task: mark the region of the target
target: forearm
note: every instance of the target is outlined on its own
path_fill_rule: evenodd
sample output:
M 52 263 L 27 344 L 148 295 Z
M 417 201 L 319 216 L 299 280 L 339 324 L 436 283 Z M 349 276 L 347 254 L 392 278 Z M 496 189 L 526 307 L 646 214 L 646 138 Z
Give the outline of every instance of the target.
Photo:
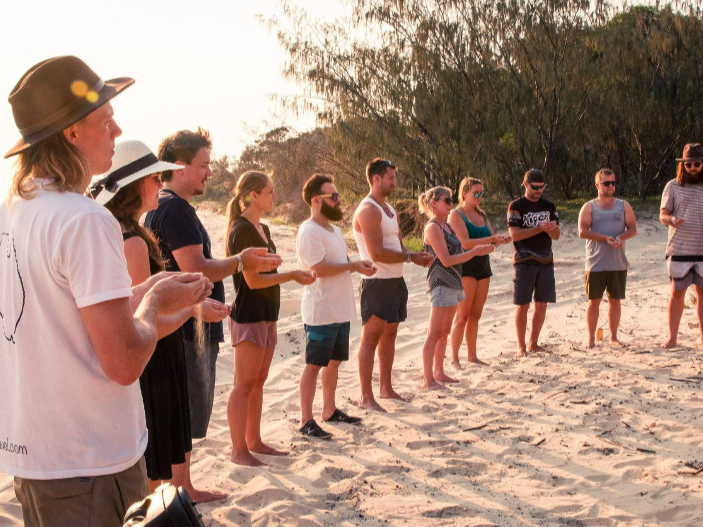
M 607 242 L 608 236 L 603 235 L 590 230 L 579 230 L 579 238 L 589 240 L 600 242 Z
M 660 212 L 659 218 L 661 223 L 667 226 L 672 226 L 671 221 L 672 213 L 666 210 L 662 209 Z
M 244 272 L 244 278 L 250 289 L 261 289 L 281 284 L 289 281 L 293 279 L 293 272 L 275 273 L 270 274 L 266 273 L 254 273 Z
M 239 259 L 235 256 L 231 256 L 223 259 L 204 259 L 201 263 L 202 269 L 182 269 L 183 271 L 196 272 L 201 272 L 212 282 L 222 281 L 224 279 L 236 273 L 239 265 Z
M 132 296 L 130 299 L 130 303 L 132 308 L 132 312 L 135 313 L 137 310 L 145 295 L 150 288 L 150 285 L 146 282 L 142 283 L 132 287 Z
M 472 249 L 480 245 L 489 244 L 495 244 L 494 236 L 489 236 L 491 237 L 473 239 L 469 238 L 462 241 L 462 248 L 466 250 Z
M 560 237 L 560 230 L 561 229 L 557 228 L 553 231 L 551 231 L 547 232 L 547 233 L 552 240 L 555 241 L 559 239 Z
M 157 332 L 158 302 L 154 295 L 146 294 L 134 313 L 134 325 L 115 339 L 115 352 L 120 358 L 117 365 L 119 371 L 114 373 L 111 378 L 122 385 L 129 385 L 136 381 L 144 370 L 155 349 L 158 338 Z
M 521 241 L 541 233 L 544 232 L 541 227 L 537 226 L 538 227 L 526 228 L 511 228 L 510 232 L 513 242 Z
M 310 270 L 316 273 L 318 277 L 329 277 L 334 276 L 348 272 L 353 272 L 354 270 L 355 263 L 351 262 L 334 264 L 335 263 L 328 263 L 323 261 L 311 267 Z
M 193 306 L 180 311 L 180 312 L 168 315 L 160 315 L 157 320 L 156 326 L 157 332 L 157 338 L 160 339 L 176 331 L 190 318 L 196 316 L 196 310 L 195 306 Z
M 632 238 L 636 236 L 637 232 L 636 226 L 632 228 L 628 228 L 621 234 L 617 237 L 622 241 L 625 241 Z
M 401 250 L 400 252 L 382 247 L 378 249 L 371 251 L 369 255 L 374 262 L 391 264 L 396 263 L 402 263 L 406 261 L 406 256 L 409 251 L 401 244 Z

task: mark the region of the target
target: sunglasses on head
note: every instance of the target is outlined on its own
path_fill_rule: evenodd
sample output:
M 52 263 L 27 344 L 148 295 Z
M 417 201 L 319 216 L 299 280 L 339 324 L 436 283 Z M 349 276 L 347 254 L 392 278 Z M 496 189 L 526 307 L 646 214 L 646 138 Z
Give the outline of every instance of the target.
M 545 189 L 546 185 L 547 184 L 539 185 L 535 185 L 531 183 L 529 185 L 531 189 L 535 191 L 539 191 Z
M 685 169 L 686 168 L 692 168 L 690 167 L 700 168 L 703 163 L 703 162 L 699 161 L 695 161 L 697 162 L 684 162 Z
M 484 196 L 484 192 L 482 190 L 481 192 L 477 192 L 473 193 L 474 198 L 477 199 L 482 198 Z
M 392 167 L 394 166 L 390 160 L 385 159 L 380 161 L 379 160 L 379 165 L 382 166 L 388 167 Z
M 613 181 L 603 181 L 599 183 L 606 187 L 615 186 L 617 182 Z
M 327 194 L 319 195 L 316 197 L 326 198 L 328 197 L 332 199 L 332 201 L 336 203 L 336 202 L 340 200 L 340 194 L 338 193 L 333 193 L 331 194 Z

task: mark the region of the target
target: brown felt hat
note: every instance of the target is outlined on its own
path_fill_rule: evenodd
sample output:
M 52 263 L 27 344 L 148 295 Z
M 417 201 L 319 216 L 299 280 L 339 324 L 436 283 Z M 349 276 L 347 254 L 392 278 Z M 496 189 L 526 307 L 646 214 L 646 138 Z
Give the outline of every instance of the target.
M 81 60 L 72 56 L 63 56 L 49 59 L 35 65 L 25 73 L 9 95 L 8 100 L 12 108 L 15 122 L 22 137 L 4 157 L 11 157 L 67 128 L 103 105 L 122 91 L 134 83 L 134 79 L 125 77 L 104 81 Z
M 703 160 L 703 146 L 699 143 L 693 143 L 685 145 L 683 152 L 683 157 L 675 159 L 678 162 L 695 161 L 699 161 Z

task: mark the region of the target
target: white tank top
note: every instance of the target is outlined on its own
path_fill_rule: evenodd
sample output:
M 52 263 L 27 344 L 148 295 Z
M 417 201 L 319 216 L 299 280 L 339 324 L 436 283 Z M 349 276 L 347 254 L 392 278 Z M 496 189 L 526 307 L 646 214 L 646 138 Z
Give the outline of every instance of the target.
M 368 196 L 362 200 L 355 213 L 354 223 L 356 221 L 356 217 L 362 203 L 370 203 L 379 209 L 381 213 L 381 230 L 383 234 L 383 247 L 392 250 L 400 252 L 402 251 L 399 235 L 399 228 L 397 214 L 393 208 L 388 204 L 387 205 L 393 214 L 393 218 L 389 218 L 380 205 L 372 197 Z M 383 263 L 374 261 L 378 271 L 371 278 L 387 279 L 390 278 L 401 278 L 403 275 L 403 262 L 399 263 Z M 369 260 L 373 261 L 368 252 L 362 233 L 358 232 L 354 228 L 354 234 L 360 256 L 364 260 Z

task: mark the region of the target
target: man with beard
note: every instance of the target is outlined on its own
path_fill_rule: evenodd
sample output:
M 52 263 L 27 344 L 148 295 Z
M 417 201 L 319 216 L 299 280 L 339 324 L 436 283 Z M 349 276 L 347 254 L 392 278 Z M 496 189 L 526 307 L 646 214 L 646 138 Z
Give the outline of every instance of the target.
M 598 198 L 585 203 L 579 214 L 579 237 L 586 240 L 585 286 L 588 299 L 587 318 L 588 340 L 588 348 L 595 347 L 595 335 L 603 293 L 608 291 L 608 317 L 610 334 L 609 339 L 611 346 L 621 347 L 625 346 L 618 340 L 618 329 L 621 316 L 621 300 L 625 298 L 626 281 L 629 264 L 625 254 L 625 240 L 632 238 L 636 235 L 636 223 L 634 211 L 627 201 L 614 198 L 616 180 L 613 171 L 603 167 L 595 176 Z
M 350 322 L 356 319 L 356 313 L 351 272 L 356 271 L 365 276 L 372 276 L 377 270 L 370 261 L 351 262 L 348 257 L 346 243 L 341 230 L 330 223 L 342 220 L 341 199 L 331 176 L 316 173 L 304 183 L 302 197 L 311 210 L 311 217 L 300 225 L 296 240 L 299 269 L 314 272 L 319 278 L 313 283 L 304 287 L 301 309 L 306 335 L 306 364 L 300 379 L 301 421 L 301 432 L 304 436 L 327 439 L 333 435 L 323 430 L 314 419 L 312 410 L 318 375 L 322 368 L 323 411 L 322 422 L 359 424 L 362 419 L 348 415 L 336 407 L 335 396 L 340 363 L 349 359 L 349 344 Z
M 355 213 L 353 221 L 354 234 L 361 258 L 372 261 L 378 270 L 374 278 L 361 280 L 361 302 L 362 332 L 358 358 L 361 389 L 361 398 L 357 405 L 361 408 L 386 412 L 375 400 L 372 389 L 372 377 L 375 352 L 378 347 L 380 398 L 405 400 L 392 389 L 392 369 L 395 352 L 395 342 L 399 323 L 406 319 L 408 292 L 403 276 L 403 263 L 412 263 L 427 268 L 435 258 L 426 252 L 411 252 L 403 245 L 397 213 L 386 201 L 396 186 L 396 167 L 387 159 L 376 158 L 367 164 L 366 173 L 371 192 L 360 204 Z
M 679 327 L 684 307 L 685 294 L 688 287 L 694 284 L 697 298 L 697 313 L 700 335 L 699 346 L 703 347 L 703 225 L 700 214 L 703 209 L 703 179 L 701 171 L 703 166 L 703 145 L 696 143 L 686 145 L 683 152 L 683 157 L 678 159 L 677 177 L 666 185 L 663 192 L 660 210 L 660 222 L 669 227 L 668 240 L 665 254 L 668 261 L 668 272 L 671 284 L 671 294 L 668 307 L 668 323 L 669 337 L 661 346 L 668 349 L 676 346 Z

